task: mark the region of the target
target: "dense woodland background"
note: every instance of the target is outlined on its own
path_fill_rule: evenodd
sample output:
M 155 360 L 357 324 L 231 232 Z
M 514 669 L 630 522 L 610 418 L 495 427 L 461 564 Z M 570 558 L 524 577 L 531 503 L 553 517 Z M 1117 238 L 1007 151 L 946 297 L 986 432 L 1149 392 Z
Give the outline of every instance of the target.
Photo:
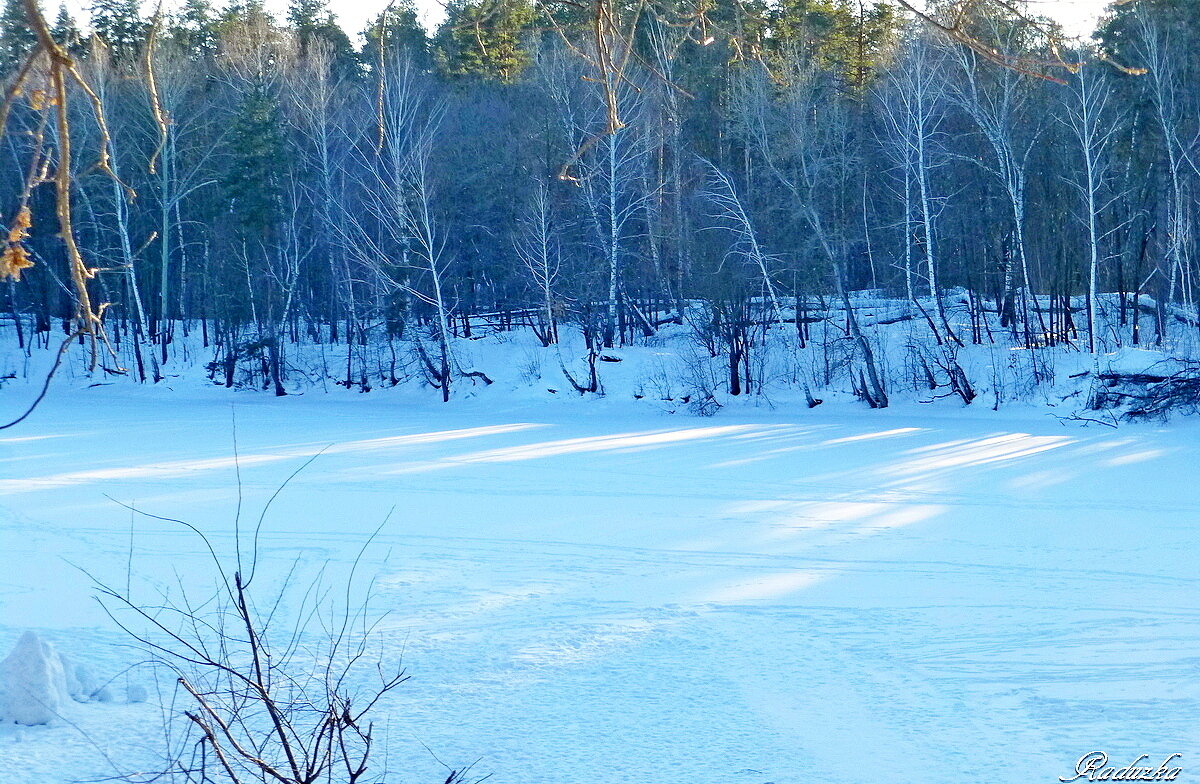
M 766 382 L 766 355 L 821 350 L 820 369 L 792 380 L 809 390 L 838 381 L 873 407 L 887 406 L 890 390 L 909 382 L 971 401 L 980 382 L 959 360 L 959 349 L 985 345 L 1025 350 L 1030 384 L 1042 381 L 1036 355 L 1049 351 L 1100 354 L 1125 346 L 1159 346 L 1185 358 L 1200 323 L 1195 230 L 1200 172 L 1200 5 L 1184 0 L 1147 0 L 1112 8 L 1093 41 L 1061 56 L 1090 63 L 1082 68 L 1000 68 L 883 2 L 853 0 L 715 1 L 700 20 L 630 5 L 607 39 L 570 3 L 532 5 L 520 0 L 452 0 L 442 27 L 428 36 L 411 5 L 397 4 L 352 40 L 321 0 L 296 0 L 282 21 L 252 1 L 216 8 L 204 0 L 146 19 L 135 0 L 97 0 L 85 29 L 61 9 L 54 29 L 99 97 L 107 138 L 87 100 L 71 102 L 76 231 L 112 346 L 95 371 L 153 383 L 167 376 L 187 345 L 215 382 L 288 392 L 306 346 L 323 345 L 327 378 L 360 390 L 417 379 L 448 400 L 461 385 L 489 384 L 489 367 L 460 361 L 457 346 L 484 333 L 523 329 L 548 348 L 574 339 L 560 369 L 577 391 L 601 391 L 596 362 L 610 349 L 684 335 L 724 369 L 708 395 L 754 394 Z M 3 140 L 0 205 L 10 232 L 3 300 L 6 342 L 26 353 L 58 346 L 76 309 L 47 180 L 59 146 L 50 98 L 32 81 L 15 100 Z M 972 20 L 976 39 L 1043 64 L 1045 36 L 1027 22 L 998 14 Z M 35 43 L 16 0 L 9 0 L 0 24 L 0 69 L 18 72 Z M 93 165 L 106 149 L 116 179 Z M 904 323 L 901 340 L 885 330 Z

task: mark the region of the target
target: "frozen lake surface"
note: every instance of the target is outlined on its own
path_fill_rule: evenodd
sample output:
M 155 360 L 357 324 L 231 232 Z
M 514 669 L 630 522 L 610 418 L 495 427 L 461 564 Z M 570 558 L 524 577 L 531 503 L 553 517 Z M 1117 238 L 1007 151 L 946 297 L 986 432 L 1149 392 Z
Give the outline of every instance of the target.
M 711 420 L 666 415 L 615 404 L 458 403 L 448 407 L 379 396 L 265 396 L 100 389 L 61 392 L 22 427 L 0 433 L 0 646 L 7 652 L 24 629 L 35 629 L 106 678 L 141 659 L 97 608 L 83 568 L 114 584 L 136 581 L 208 580 L 199 540 L 175 526 L 135 517 L 120 502 L 154 514 L 184 518 L 230 548 L 235 501 L 234 413 L 245 510 L 253 518 L 273 491 L 308 457 L 326 449 L 279 497 L 264 525 L 263 560 L 278 574 L 293 564 L 345 566 L 394 508 L 361 568 L 376 579 L 372 609 L 388 613 L 382 632 L 387 655 L 402 655 L 412 677 L 381 709 L 390 782 L 441 782 L 446 770 L 430 755 L 508 784 L 702 784 L 1054 782 L 1090 750 L 1105 750 L 1115 761 L 1183 752 L 1185 771 L 1200 748 L 1200 432 L 1194 423 L 1085 429 L 1041 414 L 913 408 L 878 413 L 852 407 L 725 413 Z M 39 784 L 94 779 L 143 768 L 161 736 L 159 711 L 148 704 L 72 705 L 59 727 L 0 730 L 0 783 Z

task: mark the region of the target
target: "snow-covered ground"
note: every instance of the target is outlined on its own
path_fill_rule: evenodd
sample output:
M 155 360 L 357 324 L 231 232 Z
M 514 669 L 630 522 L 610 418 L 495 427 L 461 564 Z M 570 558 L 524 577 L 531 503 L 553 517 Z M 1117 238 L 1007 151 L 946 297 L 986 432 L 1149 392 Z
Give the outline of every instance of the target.
M 131 514 L 116 502 L 195 523 L 228 549 L 235 501 L 234 416 L 245 508 L 254 511 L 306 458 L 329 446 L 277 499 L 265 527 L 263 550 L 270 567 L 345 565 L 395 507 L 362 567 L 376 578 L 374 609 L 389 612 L 382 631 L 390 654 L 402 653 L 412 678 L 381 709 L 390 782 L 441 782 L 447 765 L 471 763 L 497 783 L 667 784 L 1054 782 L 1092 749 L 1118 760 L 1183 752 L 1186 771 L 1200 749 L 1200 430 L 1195 422 L 1086 429 L 1025 408 L 992 411 L 910 405 L 875 413 L 855 404 L 735 411 L 700 420 L 614 400 L 570 404 L 495 395 L 441 406 L 424 395 L 310 395 L 282 398 L 220 390 L 177 391 L 125 387 L 58 389 L 27 424 L 0 434 L 0 657 L 30 628 L 100 676 L 112 677 L 141 658 L 99 611 L 83 568 L 114 584 L 145 581 L 202 580 L 206 569 L 199 542 L 184 530 Z M 70 704 L 56 727 L 0 728 L 0 783 L 52 784 L 111 776 L 148 766 L 162 734 L 154 699 L 143 704 Z M 136 668 L 116 682 L 150 682 Z

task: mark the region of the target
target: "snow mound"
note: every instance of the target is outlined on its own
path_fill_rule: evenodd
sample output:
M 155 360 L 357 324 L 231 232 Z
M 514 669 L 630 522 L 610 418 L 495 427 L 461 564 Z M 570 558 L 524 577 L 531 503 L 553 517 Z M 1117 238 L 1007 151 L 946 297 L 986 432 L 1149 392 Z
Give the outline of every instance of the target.
M 59 716 L 63 705 L 71 701 L 109 703 L 114 701 L 114 695 L 107 685 L 98 684 L 87 667 L 72 660 L 58 651 L 53 644 L 41 638 L 35 631 L 25 631 L 12 651 L 0 664 L 0 723 L 13 723 L 32 726 L 49 724 Z
M 51 643 L 42 640 L 35 632 L 25 631 L 13 650 L 0 664 L 0 721 L 29 725 L 49 724 L 58 716 L 62 703 L 70 698 L 66 673 L 62 660 Z
M 1126 375 L 1132 375 L 1152 373 L 1165 375 L 1179 371 L 1181 363 L 1170 355 L 1161 351 L 1128 347 L 1124 347 L 1106 355 L 1102 359 L 1102 366 L 1107 366 L 1108 372 Z

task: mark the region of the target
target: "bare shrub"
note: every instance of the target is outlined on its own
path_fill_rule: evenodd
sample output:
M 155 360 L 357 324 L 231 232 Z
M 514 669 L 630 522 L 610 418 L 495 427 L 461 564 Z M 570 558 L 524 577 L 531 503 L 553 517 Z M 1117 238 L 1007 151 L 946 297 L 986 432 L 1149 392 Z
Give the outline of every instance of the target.
M 209 536 L 188 522 L 140 514 L 187 528 L 201 541 L 212 568 L 212 589 L 206 596 L 194 596 L 181 584 L 170 594 L 163 590 L 151 599 L 137 598 L 128 583 L 122 590 L 98 581 L 98 600 L 115 623 L 148 652 L 152 665 L 170 672 L 177 687 L 169 705 L 184 704 L 183 710 L 166 711 L 164 764 L 147 779 L 191 784 L 371 784 L 384 781 L 386 772 L 375 760 L 376 726 L 373 716 L 381 701 L 408 679 L 399 662 L 387 663 L 382 652 L 373 653 L 379 619 L 367 618 L 371 587 L 357 588 L 356 572 L 374 533 L 359 551 L 344 579 L 326 583 L 323 567 L 308 581 L 299 580 L 299 560 L 272 586 L 260 568 L 261 517 L 247 547 L 235 531 L 234 553 L 221 557 Z M 450 770 L 445 784 L 466 782 L 470 767 Z

